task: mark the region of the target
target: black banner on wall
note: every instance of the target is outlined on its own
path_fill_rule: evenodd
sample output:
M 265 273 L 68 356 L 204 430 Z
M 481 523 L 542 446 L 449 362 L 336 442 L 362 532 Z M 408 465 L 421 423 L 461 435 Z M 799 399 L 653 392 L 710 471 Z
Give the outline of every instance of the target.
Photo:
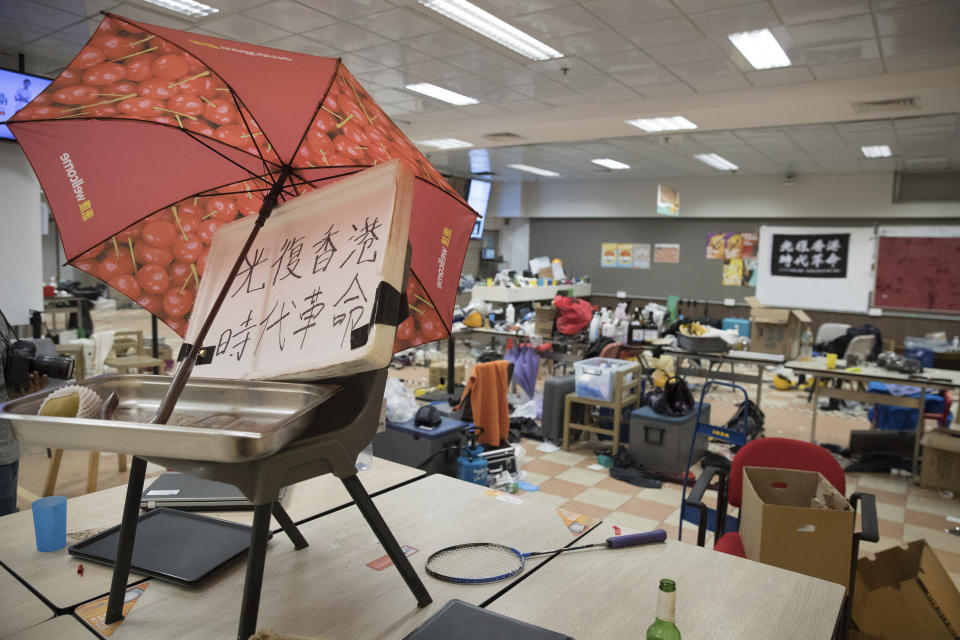
M 775 276 L 824 278 L 845 278 L 847 274 L 848 257 L 850 234 L 815 234 L 793 235 L 774 234 L 771 261 L 771 274 Z

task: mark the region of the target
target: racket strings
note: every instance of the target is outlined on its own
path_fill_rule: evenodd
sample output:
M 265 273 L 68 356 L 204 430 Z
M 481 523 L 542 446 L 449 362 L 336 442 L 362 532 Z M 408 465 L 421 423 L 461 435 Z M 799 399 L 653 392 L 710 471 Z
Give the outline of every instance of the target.
M 438 551 L 429 558 L 426 565 L 427 571 L 436 577 L 459 581 L 492 581 L 517 574 L 523 569 L 524 561 L 512 548 L 487 542 L 452 547 Z

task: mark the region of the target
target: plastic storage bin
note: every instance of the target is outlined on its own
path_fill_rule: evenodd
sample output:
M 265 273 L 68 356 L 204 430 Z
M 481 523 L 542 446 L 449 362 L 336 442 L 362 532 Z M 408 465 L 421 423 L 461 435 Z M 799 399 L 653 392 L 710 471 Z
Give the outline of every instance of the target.
M 634 459 L 635 464 L 640 464 L 646 469 L 671 474 L 682 474 L 685 470 L 690 449 L 690 443 L 695 434 L 699 405 L 695 405 L 690 415 L 679 417 L 666 416 L 656 413 L 649 405 L 631 412 L 629 424 L 630 436 L 629 450 Z M 707 451 L 708 438 L 706 434 L 698 434 L 693 454 L 693 463 L 699 461 Z M 710 419 L 710 404 L 704 403 L 701 419 L 707 424 Z
M 750 323 L 749 319 L 741 318 L 723 318 L 721 328 L 724 330 L 734 329 L 734 328 L 738 329 L 740 336 L 750 338 Z
M 634 368 L 636 363 L 615 359 L 597 357 L 574 363 L 575 373 L 575 392 L 577 396 L 608 401 L 613 400 L 615 374 L 619 371 Z M 633 373 L 626 375 L 624 382 L 629 382 L 633 380 Z

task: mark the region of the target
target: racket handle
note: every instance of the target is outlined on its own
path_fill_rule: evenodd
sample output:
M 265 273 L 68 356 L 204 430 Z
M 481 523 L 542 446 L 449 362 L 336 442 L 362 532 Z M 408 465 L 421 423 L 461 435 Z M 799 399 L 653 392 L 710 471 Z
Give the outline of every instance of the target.
M 652 531 L 634 534 L 616 536 L 606 539 L 606 545 L 610 548 L 620 548 L 665 541 L 667 536 L 665 530 L 661 529 L 657 529 Z

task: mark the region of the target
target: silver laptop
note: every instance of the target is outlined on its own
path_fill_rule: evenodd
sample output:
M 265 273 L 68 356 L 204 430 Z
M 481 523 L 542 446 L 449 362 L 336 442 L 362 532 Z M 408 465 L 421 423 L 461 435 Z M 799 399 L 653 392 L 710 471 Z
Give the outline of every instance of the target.
M 149 510 L 161 507 L 168 507 L 189 510 L 206 510 L 253 509 L 252 505 L 239 489 L 231 484 L 198 478 L 178 472 L 167 472 L 156 478 L 143 492 L 140 504 L 141 508 Z M 281 488 L 280 497 L 284 494 L 286 488 Z

